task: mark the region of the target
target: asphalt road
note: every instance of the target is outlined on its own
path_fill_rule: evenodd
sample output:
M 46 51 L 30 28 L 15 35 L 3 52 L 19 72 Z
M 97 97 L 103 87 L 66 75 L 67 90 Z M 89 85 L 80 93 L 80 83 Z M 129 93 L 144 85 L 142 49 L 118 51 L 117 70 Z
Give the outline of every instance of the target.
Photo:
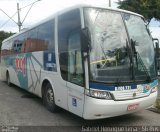
M 105 119 L 101 120 L 89 121 L 84 120 L 81 118 L 73 114 L 62 109 L 57 113 L 52 113 L 46 110 L 42 103 L 42 100 L 39 98 L 15 86 L 9 87 L 8 87 L 5 82 L 0 81 L 0 126 L 10 125 L 17 126 L 77 126 L 92 125 L 92 126 L 96 125 L 113 126 L 160 126 L 160 114 L 147 110 L 140 111 L 140 112 L 129 115 L 122 116 Z

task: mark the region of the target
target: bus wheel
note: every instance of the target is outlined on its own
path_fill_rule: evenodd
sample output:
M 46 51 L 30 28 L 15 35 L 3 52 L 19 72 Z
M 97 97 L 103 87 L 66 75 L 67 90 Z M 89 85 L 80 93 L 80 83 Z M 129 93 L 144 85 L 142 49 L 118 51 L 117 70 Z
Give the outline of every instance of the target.
M 45 88 L 43 95 L 43 102 L 47 109 L 52 112 L 57 112 L 58 108 L 58 107 L 55 103 L 54 97 L 54 93 L 52 89 L 52 87 L 49 83 L 45 86 L 44 90 Z
M 6 77 L 6 81 L 8 86 L 11 86 L 10 77 L 9 73 L 7 71 Z

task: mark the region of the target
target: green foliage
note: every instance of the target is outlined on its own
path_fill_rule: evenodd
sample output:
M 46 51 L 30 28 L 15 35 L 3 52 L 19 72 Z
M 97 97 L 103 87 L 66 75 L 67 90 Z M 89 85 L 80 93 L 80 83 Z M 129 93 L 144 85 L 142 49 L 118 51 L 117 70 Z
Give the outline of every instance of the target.
M 13 35 L 14 34 L 16 34 L 11 32 L 0 31 L 0 47 L 1 49 L 2 42 L 3 40 Z
M 135 12 L 140 14 L 143 15 L 148 22 L 149 24 L 151 20 L 153 18 L 154 18 L 159 21 L 160 19 L 160 0 L 122 0 L 124 1 L 120 0 L 118 1 L 120 2 L 117 2 L 119 6 L 118 8 L 127 10 Z
M 155 107 L 159 109 L 160 109 L 160 98 L 157 98 L 156 102 L 155 103 Z

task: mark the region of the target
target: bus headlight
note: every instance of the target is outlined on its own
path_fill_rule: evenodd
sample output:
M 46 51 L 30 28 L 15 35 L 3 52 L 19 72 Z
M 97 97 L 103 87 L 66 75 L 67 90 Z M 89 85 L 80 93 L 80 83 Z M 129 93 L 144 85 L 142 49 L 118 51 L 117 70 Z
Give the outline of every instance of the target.
M 151 93 L 153 93 L 157 91 L 158 89 L 158 87 L 156 86 L 151 89 Z
M 107 91 L 103 91 L 90 89 L 88 90 L 86 90 L 86 95 L 96 98 L 103 99 L 112 100 L 112 98 L 111 93 Z

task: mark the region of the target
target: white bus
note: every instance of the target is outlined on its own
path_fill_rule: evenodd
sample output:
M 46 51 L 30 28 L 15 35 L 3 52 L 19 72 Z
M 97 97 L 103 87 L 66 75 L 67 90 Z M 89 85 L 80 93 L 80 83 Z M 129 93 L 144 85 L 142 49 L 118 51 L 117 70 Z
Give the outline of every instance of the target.
M 141 15 L 128 11 L 84 5 L 78 5 L 60 12 L 47 19 L 42 22 L 3 41 L 1 52 L 1 75 L 8 85 L 14 84 L 42 98 L 44 103 L 48 110 L 55 112 L 59 106 L 60 107 L 73 113 L 85 119 L 98 119 L 133 113 L 150 106 L 155 102 L 157 95 L 157 87 L 158 83 L 155 65 L 155 54 L 153 46 L 152 38 L 147 28 Z

